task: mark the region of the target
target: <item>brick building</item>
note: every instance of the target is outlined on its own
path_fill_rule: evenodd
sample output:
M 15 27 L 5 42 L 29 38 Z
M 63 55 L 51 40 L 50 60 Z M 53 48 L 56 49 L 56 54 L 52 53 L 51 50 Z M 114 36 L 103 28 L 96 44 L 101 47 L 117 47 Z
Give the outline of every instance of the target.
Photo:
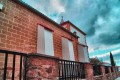
M 111 67 L 109 66 L 106 70 L 110 72 L 110 74 L 105 73 L 106 68 L 102 65 L 97 70 L 102 71 L 102 76 L 97 77 L 93 77 L 95 76 L 92 72 L 97 71 L 93 69 L 93 64 L 87 63 L 82 63 L 85 62 L 89 62 L 88 51 L 88 47 L 86 41 L 86 34 L 69 21 L 63 22 L 59 24 L 55 22 L 30 6 L 20 0 L 0 0 L 0 80 L 12 79 L 13 80 L 43 80 L 60 80 L 67 79 L 70 77 L 71 80 L 74 80 L 79 79 L 83 77 L 87 79 L 88 80 L 93 80 L 93 78 L 97 80 L 99 79 L 96 78 L 101 78 L 98 80 L 101 80 L 109 78 L 109 76 L 115 78 L 118 76 L 117 69 L 119 67 Z M 114 73 L 111 73 L 111 68 L 113 68 L 112 69 Z M 29 53 L 33 53 L 34 54 L 29 54 Z M 41 55 L 41 54 L 45 54 L 46 55 Z M 75 75 L 73 78 L 73 74 Z
M 67 21 L 60 24 L 62 26 L 71 32 L 75 34 L 79 37 L 78 40 L 78 45 L 77 43 L 78 49 L 78 61 L 83 62 L 89 62 L 89 58 L 88 54 L 89 56 L 88 51 L 88 47 L 86 41 L 86 34 L 82 31 L 69 21 Z
M 30 53 L 37 53 L 49 55 L 58 57 L 62 59 L 74 60 L 82 62 L 87 62 L 89 61 L 87 48 L 88 49 L 86 42 L 86 34 L 69 21 L 64 22 L 60 24 L 59 24 L 55 22 L 38 11 L 34 9 L 30 6 L 23 2 L 19 0 L 0 0 L 3 5 L 3 10 L 0 11 L 0 49 L 15 51 L 19 52 Z

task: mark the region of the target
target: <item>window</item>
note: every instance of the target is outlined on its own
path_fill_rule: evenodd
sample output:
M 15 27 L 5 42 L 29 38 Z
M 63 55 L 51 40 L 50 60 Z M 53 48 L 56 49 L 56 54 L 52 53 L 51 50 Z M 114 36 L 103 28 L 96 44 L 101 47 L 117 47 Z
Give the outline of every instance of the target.
M 78 38 L 79 43 L 86 45 L 85 39 L 85 35 L 84 35 L 79 31 L 72 26 L 70 26 L 70 29 L 72 33 L 73 33 L 80 37 L 81 38 Z M 76 33 L 74 33 L 74 32 L 75 32 Z
M 68 40 L 68 42 L 69 46 L 68 44 L 69 48 L 70 60 L 76 60 L 74 58 L 74 54 L 73 45 L 72 41 Z
M 53 35 L 51 31 L 47 30 L 45 30 L 45 52 L 46 54 L 54 56 L 53 41 Z
M 82 45 L 78 45 L 78 53 L 79 61 L 81 62 L 85 62 L 85 58 L 84 51 L 84 47 Z
M 70 60 L 74 61 L 75 60 L 74 56 L 74 52 L 73 45 L 72 41 L 69 40 L 65 38 L 62 38 L 62 53 L 63 59 Z
M 54 49 L 53 40 L 53 36 L 52 31 L 49 30 L 39 25 L 38 28 L 38 34 L 37 39 L 38 37 L 37 42 L 37 53 L 39 53 L 49 55 L 54 56 Z
M 87 47 L 84 47 L 84 51 L 85 61 L 88 62 L 89 62 L 88 53 Z
M 89 62 L 88 54 L 87 49 L 88 48 L 84 46 L 79 44 L 78 47 L 78 53 L 79 61 L 82 62 Z

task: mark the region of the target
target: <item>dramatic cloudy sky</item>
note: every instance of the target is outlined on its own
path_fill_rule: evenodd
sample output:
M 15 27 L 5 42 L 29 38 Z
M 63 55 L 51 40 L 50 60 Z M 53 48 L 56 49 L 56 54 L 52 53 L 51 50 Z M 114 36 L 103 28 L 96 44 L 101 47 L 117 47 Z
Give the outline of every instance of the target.
M 116 64 L 120 66 L 120 0 L 21 0 L 33 7 L 47 16 L 58 23 L 60 22 L 61 16 L 63 16 L 65 21 L 68 20 L 69 20 L 77 26 L 87 34 L 87 41 L 89 48 L 89 53 L 90 57 L 94 57 L 97 56 L 100 60 L 104 61 L 109 62 L 109 52 L 111 51 L 114 57 Z

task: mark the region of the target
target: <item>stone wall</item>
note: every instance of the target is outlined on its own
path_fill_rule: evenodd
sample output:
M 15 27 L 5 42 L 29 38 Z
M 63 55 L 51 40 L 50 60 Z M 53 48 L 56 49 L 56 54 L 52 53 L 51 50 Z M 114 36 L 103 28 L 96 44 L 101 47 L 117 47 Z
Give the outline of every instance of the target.
M 103 78 L 104 80 L 103 75 L 99 75 L 101 76 L 94 76 L 94 80 L 103 80 Z
M 100 75 L 94 76 L 93 73 L 93 69 L 92 64 L 89 63 L 85 65 L 87 66 L 85 67 L 86 71 L 86 79 L 89 80 L 114 80 L 118 77 L 120 77 L 120 72 L 118 71 L 118 67 L 112 67 L 113 68 L 113 72 L 111 72 L 111 67 L 110 65 L 109 68 L 109 73 L 107 75 L 105 72 L 105 66 L 104 65 L 100 65 L 101 69 L 102 75 Z
M 44 55 L 35 53 L 33 54 L 28 54 L 27 56 L 27 60 L 26 58 L 22 60 L 24 61 L 23 63 L 22 76 L 22 77 L 27 79 L 28 80 L 57 80 L 59 79 L 58 70 L 59 70 L 58 67 L 58 63 L 59 63 L 61 62 L 58 62 L 62 60 L 55 57 Z M 114 72 L 111 72 L 110 66 L 109 68 L 109 72 L 111 73 L 105 74 L 105 67 L 103 65 L 99 65 L 101 66 L 102 74 L 103 75 L 99 75 L 95 76 L 93 74 L 93 66 L 92 66 L 93 64 L 88 63 L 84 63 L 86 77 L 84 77 L 88 80 L 113 80 L 118 77 L 120 76 L 120 72 L 117 71 L 117 67 L 112 67 L 114 68 Z M 7 67 L 7 71 L 6 74 L 7 80 L 10 80 L 12 77 L 12 66 L 10 66 L 10 63 Z M 18 68 L 17 70 L 18 66 L 16 66 L 15 71 L 15 75 L 14 79 L 17 80 L 19 80 L 19 70 Z M 4 68 L 2 68 L 4 67 L 0 68 L 0 80 L 3 80 L 4 73 L 3 75 Z M 26 77 L 23 76 L 25 73 L 26 71 Z M 25 72 L 25 68 L 24 66 L 26 66 L 26 70 Z M 11 60 L 11 59 L 12 58 L 8 59 Z M 17 62 L 17 59 L 16 60 Z M 79 76 L 78 77 L 79 79 Z
M 27 60 L 27 80 L 57 80 L 58 74 L 58 68 L 57 70 L 58 66 L 58 62 L 57 58 L 44 56 L 39 54 L 30 54 Z
M 85 67 L 86 73 L 86 78 L 89 80 L 93 80 L 94 76 L 93 78 L 94 75 L 93 74 L 93 68 L 91 64 L 87 63 L 86 63 Z

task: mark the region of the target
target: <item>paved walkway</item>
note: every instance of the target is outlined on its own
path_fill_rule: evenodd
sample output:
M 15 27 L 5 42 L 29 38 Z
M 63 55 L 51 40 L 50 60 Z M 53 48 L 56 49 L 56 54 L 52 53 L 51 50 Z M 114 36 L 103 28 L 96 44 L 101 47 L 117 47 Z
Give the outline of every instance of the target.
M 116 80 L 120 80 L 120 77 L 116 78 L 118 79 L 114 79 Z

